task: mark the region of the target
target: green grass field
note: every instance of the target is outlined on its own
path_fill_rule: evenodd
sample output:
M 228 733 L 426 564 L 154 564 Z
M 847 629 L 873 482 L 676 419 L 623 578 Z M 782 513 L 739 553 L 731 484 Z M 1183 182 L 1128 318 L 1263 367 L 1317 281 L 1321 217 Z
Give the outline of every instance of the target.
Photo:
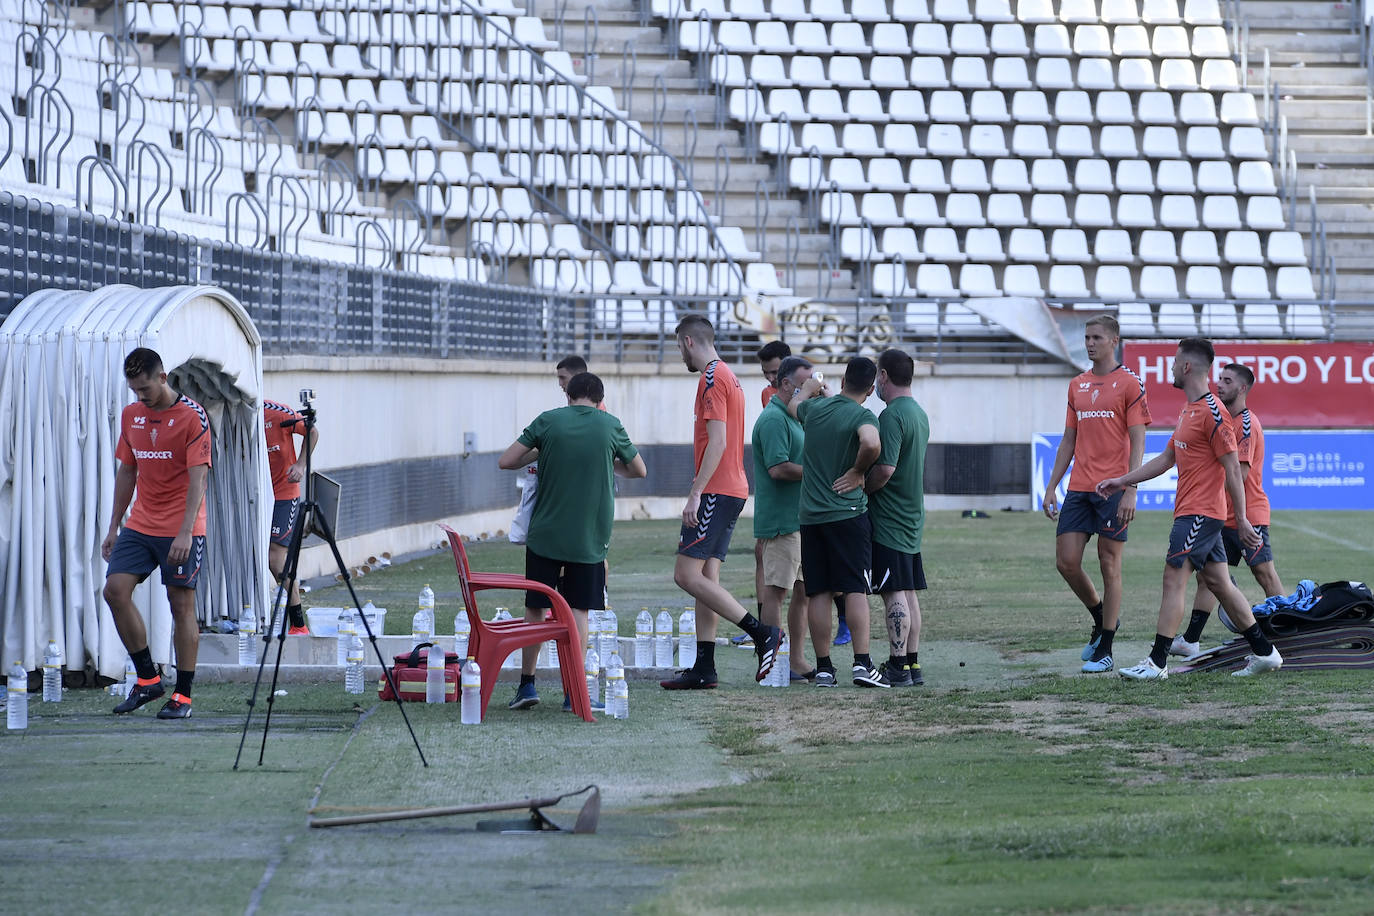
M 5 788 L 0 814 L 0 905 L 4 912 L 145 911 L 170 907 L 189 913 L 449 910 L 686 913 L 920 912 L 1367 913 L 1374 910 L 1369 850 L 1374 844 L 1373 672 L 1279 673 L 1248 682 L 1203 674 L 1147 685 L 1076 674 L 1087 621 L 1053 570 L 1053 525 L 1038 515 L 1000 513 L 981 521 L 936 512 L 927 532 L 922 659 L 928 687 L 901 691 L 761 689 L 752 684 L 752 652 L 720 648 L 721 690 L 683 696 L 633 680 L 630 721 L 584 725 L 557 710 L 558 688 L 545 678 L 545 705 L 521 714 L 503 708 L 511 689 L 500 687 L 482 727 L 460 727 L 456 708 L 407 707 L 431 766 L 422 770 L 394 705 L 354 704 L 337 683 L 291 684 L 277 702 L 263 768 L 256 765 L 261 732 L 253 729 L 240 771 L 233 771 L 247 687 L 198 684 L 195 719 L 178 723 L 110 717 L 111 698 L 94 691 L 71 691 L 60 707 L 34 703 L 30 729 L 0 738 Z M 472 818 L 449 818 L 327 830 L 307 829 L 305 811 L 454 804 L 566 792 L 593 781 L 603 787 L 606 808 L 596 837 L 474 834 Z M 1374 519 L 1358 513 L 1283 514 L 1272 527 L 1279 568 L 1290 590 L 1298 579 L 1368 578 L 1374 553 Z M 611 593 L 626 636 L 640 606 L 682 606 L 670 574 L 676 527 L 667 521 L 618 524 L 611 555 Z M 1145 653 L 1153 634 L 1167 517 L 1151 512 L 1132 527 L 1118 661 L 1131 664 Z M 441 632 L 449 632 L 456 597 L 450 557 L 439 552 L 359 579 L 360 595 L 390 609 L 388 631 L 404 633 L 420 585 L 431 582 L 439 596 Z M 741 535 L 726 565 L 726 585 L 752 605 L 752 540 Z M 469 548 L 478 569 L 519 570 L 521 549 L 492 542 Z M 340 589 L 309 594 L 307 604 L 342 604 Z M 1258 600 L 1255 584 L 1242 572 L 1241 587 Z

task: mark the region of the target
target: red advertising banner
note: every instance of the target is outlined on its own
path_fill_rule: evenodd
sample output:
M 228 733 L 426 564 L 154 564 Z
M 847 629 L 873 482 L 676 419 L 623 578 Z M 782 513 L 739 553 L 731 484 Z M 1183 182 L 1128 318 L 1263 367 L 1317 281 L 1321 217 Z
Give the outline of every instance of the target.
M 1253 343 L 1243 342 L 1214 342 L 1218 356 L 1213 366 L 1213 379 L 1219 377 L 1224 366 L 1233 362 L 1248 366 L 1257 380 L 1246 401 L 1267 428 L 1289 427 L 1324 428 L 1374 427 L 1374 343 Z M 1177 348 L 1176 342 L 1127 342 L 1124 348 L 1124 364 L 1144 380 L 1155 426 L 1172 427 L 1184 403 L 1183 392 L 1172 387 L 1172 361 Z

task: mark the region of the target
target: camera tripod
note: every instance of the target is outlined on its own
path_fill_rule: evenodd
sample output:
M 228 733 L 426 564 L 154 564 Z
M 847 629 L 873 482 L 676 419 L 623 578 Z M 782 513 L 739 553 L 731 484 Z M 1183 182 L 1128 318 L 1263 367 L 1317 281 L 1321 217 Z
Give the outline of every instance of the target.
M 273 635 L 279 640 L 268 694 L 258 764 L 263 764 L 282 657 L 289 627 L 289 615 L 284 612 L 286 595 L 297 580 L 300 551 L 306 532 L 312 528 L 330 547 L 355 609 L 361 607 L 350 573 L 342 559 L 331 524 L 314 499 L 315 480 L 311 467 L 311 440 L 316 420 L 316 411 L 311 405 L 313 390 L 301 389 L 301 419 L 288 421 L 282 425 L 305 424 L 304 444 L 306 464 L 303 498 L 273 602 L 270 620 L 263 628 L 264 649 L 251 695 L 247 700 L 248 709 L 233 770 L 238 768 L 263 677 Z M 423 765 L 428 764 L 406 712 L 396 683 L 366 615 L 359 612 L 358 616 L 370 642 Z

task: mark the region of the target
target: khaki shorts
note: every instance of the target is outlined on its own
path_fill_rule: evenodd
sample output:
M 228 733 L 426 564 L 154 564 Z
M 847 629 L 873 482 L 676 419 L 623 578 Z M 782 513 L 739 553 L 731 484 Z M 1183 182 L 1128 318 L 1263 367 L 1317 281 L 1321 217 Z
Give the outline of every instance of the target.
M 791 590 L 795 582 L 802 580 L 801 561 L 801 541 L 800 532 L 793 532 L 773 538 L 761 539 L 763 580 L 764 585 Z

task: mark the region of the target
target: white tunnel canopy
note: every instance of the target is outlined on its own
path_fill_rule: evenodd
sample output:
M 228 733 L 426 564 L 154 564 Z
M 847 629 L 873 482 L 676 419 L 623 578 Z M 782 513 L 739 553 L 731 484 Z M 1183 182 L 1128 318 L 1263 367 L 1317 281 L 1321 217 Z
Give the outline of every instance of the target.
M 265 557 L 273 503 L 263 435 L 261 339 L 248 314 L 232 296 L 213 287 L 171 287 L 148 290 L 114 284 L 92 291 L 43 290 L 26 297 L 0 326 L 0 650 L 5 666 L 19 660 L 29 671 L 39 667 L 48 639 L 56 639 L 71 670 L 89 662 L 100 675 L 121 677 L 126 655 L 101 594 L 106 568 L 100 549 L 113 505 L 119 414 L 133 398 L 122 372 L 124 357 L 143 345 L 159 352 L 174 388 L 205 406 L 213 430 L 213 463 L 207 495 L 207 558 L 198 584 L 197 609 L 202 624 L 237 616 L 245 603 L 264 609 L 270 580 Z M 157 571 L 134 594 L 146 621 L 154 661 L 171 662 L 171 617 Z

